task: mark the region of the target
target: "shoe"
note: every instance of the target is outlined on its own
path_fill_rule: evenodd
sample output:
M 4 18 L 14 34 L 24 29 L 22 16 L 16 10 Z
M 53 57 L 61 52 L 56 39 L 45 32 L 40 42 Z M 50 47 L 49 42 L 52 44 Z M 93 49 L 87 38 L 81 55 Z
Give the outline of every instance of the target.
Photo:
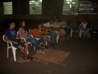
M 33 60 L 34 58 L 28 55 L 28 56 L 23 57 L 24 60 Z
M 41 42 L 39 45 L 39 47 L 44 48 L 44 46 Z
M 41 50 L 37 50 L 36 53 L 45 53 L 45 52 Z
M 25 60 L 30 60 L 30 58 L 26 56 L 22 58 Z
M 44 48 L 48 49 L 49 48 L 45 45 L 44 44 Z

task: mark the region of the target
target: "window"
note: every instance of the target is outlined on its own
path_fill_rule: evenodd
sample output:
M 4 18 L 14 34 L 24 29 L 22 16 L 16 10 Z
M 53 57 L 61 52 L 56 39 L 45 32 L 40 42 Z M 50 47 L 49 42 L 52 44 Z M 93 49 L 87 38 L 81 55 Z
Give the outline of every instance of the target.
M 78 15 L 78 0 L 64 0 L 63 7 L 63 15 Z
M 3 2 L 3 8 L 4 12 L 2 13 L 7 14 L 13 14 L 12 6 L 12 2 Z
M 31 0 L 33 1 L 29 1 L 29 14 L 40 14 L 41 16 L 42 12 L 42 0 Z

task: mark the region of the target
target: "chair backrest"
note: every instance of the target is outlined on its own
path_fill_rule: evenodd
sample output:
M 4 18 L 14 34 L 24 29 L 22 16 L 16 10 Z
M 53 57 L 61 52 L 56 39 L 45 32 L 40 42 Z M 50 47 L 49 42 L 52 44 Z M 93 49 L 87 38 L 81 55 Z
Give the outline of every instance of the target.
M 5 33 L 3 36 L 3 41 L 6 42 L 5 39 Z
M 17 33 L 19 35 L 20 35 L 18 30 Z

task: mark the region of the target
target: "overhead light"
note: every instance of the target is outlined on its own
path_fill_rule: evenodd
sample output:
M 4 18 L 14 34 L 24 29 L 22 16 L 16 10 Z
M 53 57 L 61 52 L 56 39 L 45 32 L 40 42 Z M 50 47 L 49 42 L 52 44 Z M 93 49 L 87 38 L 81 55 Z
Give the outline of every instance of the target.
M 76 4 L 76 2 L 72 2 L 72 4 Z
M 42 0 L 39 1 L 42 2 Z

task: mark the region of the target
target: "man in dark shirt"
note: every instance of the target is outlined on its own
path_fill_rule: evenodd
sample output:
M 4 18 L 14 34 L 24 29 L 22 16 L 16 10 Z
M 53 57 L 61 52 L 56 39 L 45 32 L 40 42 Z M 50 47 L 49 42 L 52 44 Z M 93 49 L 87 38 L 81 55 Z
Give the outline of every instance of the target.
M 25 42 L 21 40 L 16 38 L 17 36 L 19 38 L 15 29 L 14 30 L 15 26 L 15 24 L 16 23 L 12 22 L 11 21 L 10 26 L 5 32 L 5 40 L 12 43 L 14 47 L 19 48 L 24 54 L 24 56 L 27 60 L 28 56 L 27 53 L 28 47 L 28 43 Z M 22 48 L 25 47 L 25 50 Z

